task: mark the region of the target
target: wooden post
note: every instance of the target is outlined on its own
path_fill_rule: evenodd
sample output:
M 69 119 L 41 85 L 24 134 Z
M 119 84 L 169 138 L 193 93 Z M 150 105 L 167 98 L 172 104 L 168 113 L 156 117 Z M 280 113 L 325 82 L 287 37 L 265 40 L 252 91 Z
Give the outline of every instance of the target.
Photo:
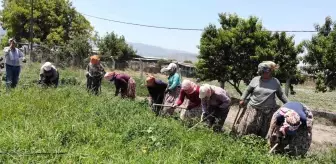
M 112 56 L 111 55 L 112 63 L 112 70 L 115 70 L 116 66 L 116 63 Z
M 286 81 L 285 90 L 285 94 L 288 98 L 289 94 L 289 92 L 290 80 L 292 79 L 288 78 Z
M 177 63 L 177 69 L 180 76 L 180 80 L 182 83 L 183 77 L 182 79 L 182 74 L 181 69 L 177 61 L 176 65 Z
M 140 79 L 143 80 L 143 62 L 141 58 L 140 60 L 140 70 L 141 74 L 140 75 Z

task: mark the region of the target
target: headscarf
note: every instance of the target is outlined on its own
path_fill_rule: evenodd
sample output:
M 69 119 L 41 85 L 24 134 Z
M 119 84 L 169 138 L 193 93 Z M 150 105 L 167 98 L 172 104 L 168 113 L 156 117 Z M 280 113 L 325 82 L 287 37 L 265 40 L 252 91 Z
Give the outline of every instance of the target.
M 169 71 L 173 72 L 176 71 L 177 67 L 178 66 L 174 63 L 170 63 L 168 66 L 168 67 L 161 69 L 161 73 Z
M 185 79 L 186 80 L 183 80 L 181 88 L 183 90 L 190 94 L 194 92 L 197 88 L 197 84 L 196 84 L 193 82 L 189 80 Z
M 46 71 L 50 71 L 52 68 L 52 64 L 50 62 L 46 62 L 42 67 L 42 69 Z
M 275 63 L 271 61 L 264 61 L 258 65 L 258 72 L 256 73 L 260 74 L 267 73 L 273 71 L 274 71 L 279 68 L 279 67 L 280 66 Z
M 211 86 L 209 84 L 205 84 L 201 86 L 199 92 L 199 98 L 202 99 L 206 97 L 210 97 L 211 95 Z
M 287 134 L 291 134 L 295 133 L 296 130 L 300 127 L 301 123 L 299 114 L 293 110 L 283 107 L 280 110 L 280 114 L 282 114 L 285 118 L 285 120 L 280 130 L 284 135 Z
M 149 86 L 153 86 L 155 82 L 155 77 L 152 75 L 148 75 L 146 79 L 146 85 Z
M 110 81 L 110 80 L 114 79 L 112 78 L 117 74 L 114 72 L 107 72 L 104 76 L 105 79 Z
M 90 63 L 93 64 L 99 64 L 100 60 L 99 56 L 98 55 L 94 55 L 90 57 Z

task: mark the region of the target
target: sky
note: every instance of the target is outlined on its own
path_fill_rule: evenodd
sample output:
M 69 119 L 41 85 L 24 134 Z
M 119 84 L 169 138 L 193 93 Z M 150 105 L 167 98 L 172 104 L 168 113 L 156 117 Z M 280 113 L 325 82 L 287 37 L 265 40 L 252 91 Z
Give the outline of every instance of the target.
M 248 2 L 248 0 L 237 0 L 233 1 L 223 0 L 149 0 L 72 0 L 74 6 L 79 12 L 99 17 L 134 23 L 162 26 L 186 28 L 195 28 L 202 29 L 211 23 L 218 25 L 218 13 L 224 12 L 235 13 L 242 17 L 247 17 L 252 15 L 260 18 L 264 26 L 269 30 L 314 30 L 313 24 L 318 23 L 323 23 L 326 16 L 330 16 L 336 20 L 335 0 L 281 0 L 276 1 L 266 0 L 256 0 Z M 199 45 L 201 31 L 183 31 L 159 29 L 150 28 L 121 24 L 98 19 L 86 16 L 91 23 L 101 36 L 113 31 L 118 34 L 124 36 L 128 42 L 135 42 L 153 45 L 171 49 L 183 50 L 189 52 L 198 53 L 197 45 Z M 291 33 L 295 38 L 296 44 L 305 39 L 310 39 L 313 33 Z

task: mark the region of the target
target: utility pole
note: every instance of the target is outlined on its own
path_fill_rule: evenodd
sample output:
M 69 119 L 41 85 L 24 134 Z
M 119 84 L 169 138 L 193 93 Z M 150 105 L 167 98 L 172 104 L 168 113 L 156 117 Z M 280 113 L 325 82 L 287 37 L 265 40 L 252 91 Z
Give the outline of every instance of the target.
M 31 10 L 30 25 L 30 60 L 32 60 L 32 57 L 31 57 L 33 49 L 33 8 L 34 10 L 33 5 L 33 0 L 31 0 Z

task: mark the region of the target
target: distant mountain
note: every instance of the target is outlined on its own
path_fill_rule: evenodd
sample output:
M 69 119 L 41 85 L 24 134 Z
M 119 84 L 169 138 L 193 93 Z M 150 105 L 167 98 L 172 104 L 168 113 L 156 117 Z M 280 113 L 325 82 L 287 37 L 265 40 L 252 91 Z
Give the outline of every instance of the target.
M 179 50 L 169 49 L 164 48 L 151 45 L 149 45 L 141 43 L 136 43 L 128 42 L 136 51 L 137 49 L 137 54 L 144 57 L 157 57 L 171 59 L 175 59 L 178 61 L 182 62 L 186 60 L 190 60 L 194 62 L 197 60 L 197 55 L 199 54 L 187 52 Z

